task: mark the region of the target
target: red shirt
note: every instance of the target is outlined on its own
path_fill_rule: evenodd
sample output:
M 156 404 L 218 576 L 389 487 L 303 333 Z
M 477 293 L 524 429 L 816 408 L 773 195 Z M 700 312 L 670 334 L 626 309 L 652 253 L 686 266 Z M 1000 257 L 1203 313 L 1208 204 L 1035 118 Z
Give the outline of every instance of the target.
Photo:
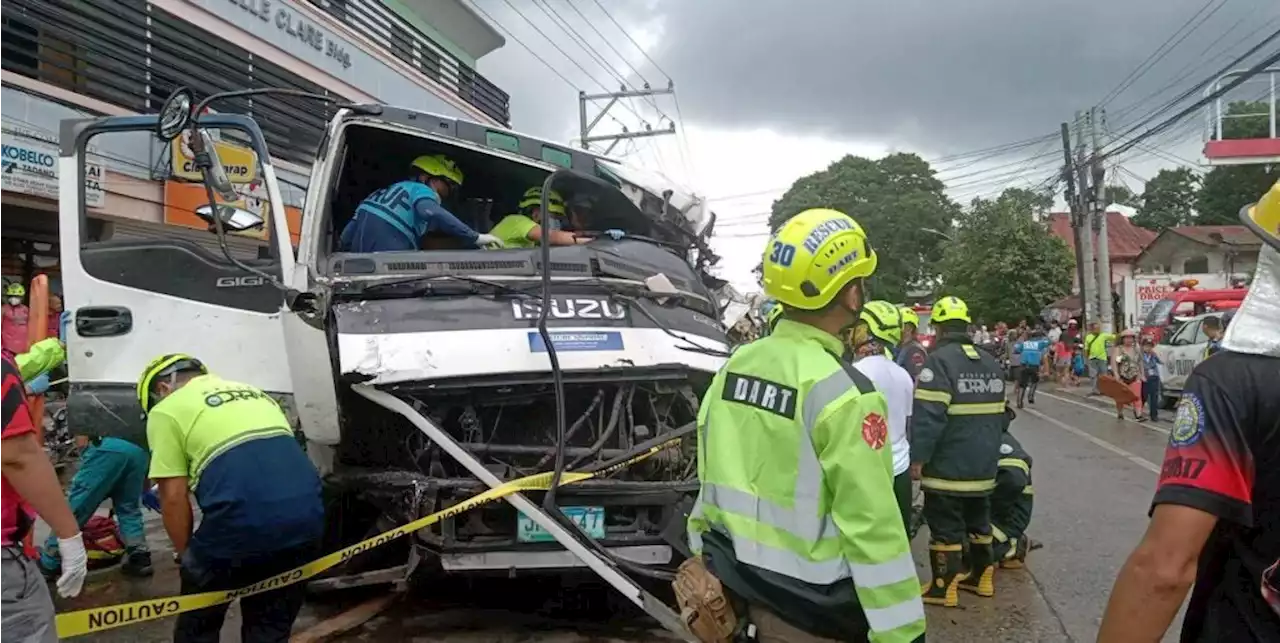
M 14 306 L 3 304 L 0 308 L 0 335 L 4 349 L 11 351 L 16 355 L 26 352 L 29 347 L 28 328 L 29 310 L 27 306 L 21 304 Z
M 24 385 L 19 370 L 8 348 L 3 351 L 3 372 L 1 380 L 3 403 L 3 427 L 0 438 L 5 440 L 35 431 L 27 404 Z M 0 536 L 3 545 L 15 544 L 18 539 L 14 536 L 22 529 L 24 530 L 31 524 L 33 513 L 30 508 L 7 479 L 0 472 L 0 505 L 2 505 L 2 530 Z

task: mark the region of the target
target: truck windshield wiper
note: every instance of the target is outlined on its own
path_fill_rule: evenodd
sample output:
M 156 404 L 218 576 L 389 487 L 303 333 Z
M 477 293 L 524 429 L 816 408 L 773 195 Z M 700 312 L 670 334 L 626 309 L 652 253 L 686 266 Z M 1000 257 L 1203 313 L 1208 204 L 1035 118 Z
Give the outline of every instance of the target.
M 418 290 L 431 288 L 435 282 L 448 280 L 457 281 L 488 287 L 500 292 L 525 296 L 532 296 L 529 291 L 537 289 L 538 283 L 530 283 L 523 286 L 515 286 L 501 282 L 462 275 L 448 274 L 450 275 L 426 275 L 375 283 L 366 285 L 359 289 L 360 294 L 373 294 L 381 292 L 392 291 L 402 287 L 416 285 L 421 286 Z

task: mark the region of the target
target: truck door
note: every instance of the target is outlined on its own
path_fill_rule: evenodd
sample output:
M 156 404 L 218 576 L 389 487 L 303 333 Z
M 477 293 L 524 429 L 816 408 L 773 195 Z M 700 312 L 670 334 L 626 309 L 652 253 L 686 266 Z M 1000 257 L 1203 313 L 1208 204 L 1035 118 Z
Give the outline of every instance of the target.
M 156 135 L 156 117 L 116 117 L 86 121 L 63 121 L 60 141 L 60 245 L 65 307 L 74 316 L 66 337 L 70 382 L 68 422 L 76 434 L 121 436 L 145 444 L 145 434 L 134 386 L 145 365 L 156 356 L 180 351 L 197 357 L 222 377 L 257 386 L 280 398 L 288 409 L 294 392 L 283 339 L 282 294 L 270 281 L 230 262 L 196 212 L 208 204 L 198 170 L 191 162 L 187 135 L 168 143 Z M 242 116 L 219 115 L 205 118 L 205 125 L 220 141 L 217 146 L 222 163 L 234 183 L 240 200 L 224 203 L 265 220 L 262 228 L 228 236 L 228 250 L 243 262 L 277 277 L 293 270 L 294 262 L 284 207 L 262 136 L 254 122 Z

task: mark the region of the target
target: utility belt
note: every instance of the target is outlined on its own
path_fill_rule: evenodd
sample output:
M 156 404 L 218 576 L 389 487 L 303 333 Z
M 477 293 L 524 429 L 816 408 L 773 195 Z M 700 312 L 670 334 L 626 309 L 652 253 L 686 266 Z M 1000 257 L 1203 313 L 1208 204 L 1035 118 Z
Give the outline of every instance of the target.
M 689 631 L 702 643 L 749 643 L 756 640 L 756 627 L 747 620 L 746 603 L 726 592 L 721 582 L 706 566 L 701 557 L 695 556 L 684 561 L 678 569 L 673 587 L 681 619 Z

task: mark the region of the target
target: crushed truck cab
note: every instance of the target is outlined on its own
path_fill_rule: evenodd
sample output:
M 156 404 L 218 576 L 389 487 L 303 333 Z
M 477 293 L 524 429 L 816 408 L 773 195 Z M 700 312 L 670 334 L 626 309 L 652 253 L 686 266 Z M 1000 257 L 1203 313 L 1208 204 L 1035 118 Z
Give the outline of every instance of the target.
M 265 389 L 284 405 L 325 481 L 329 550 L 460 502 L 486 488 L 483 473 L 451 456 L 442 441 L 458 446 L 501 481 L 553 469 L 559 457 L 564 471 L 584 470 L 626 455 L 695 421 L 701 396 L 728 351 L 706 239 L 712 221 L 702 202 L 617 161 L 503 129 L 444 116 L 379 105 L 336 106 L 303 186 L 281 184 L 263 131 L 248 117 L 212 112 L 170 142 L 162 137 L 165 115 L 63 122 L 61 161 L 62 278 L 74 329 L 69 340 L 69 422 L 74 433 L 122 436 L 145 444 L 145 430 L 133 385 L 145 363 L 159 354 L 182 351 L 198 356 L 220 375 Z M 573 212 L 561 222 L 585 235 L 618 228 L 628 235 L 564 247 L 486 250 L 470 248 L 460 239 L 428 234 L 414 252 L 340 253 L 337 239 L 361 201 L 373 191 L 407 178 L 411 159 L 423 154 L 445 154 L 466 173 L 460 194 L 443 202 L 460 220 L 482 233 L 513 212 L 526 189 L 551 179 Z M 697 493 L 695 440 L 691 438 L 612 476 L 560 488 L 553 498 L 568 521 L 621 564 L 662 572 L 679 565 L 686 510 Z M 559 572 L 584 565 L 537 521 L 509 504 L 490 504 L 344 562 L 337 585 L 392 580 L 401 572 L 498 573 Z M 185 191 L 214 198 L 188 208 L 193 226 L 153 226 L 151 236 L 100 234 L 102 228 L 131 229 L 123 222 L 102 224 L 85 207 L 85 159 L 127 146 L 205 157 L 204 185 L 161 163 L 104 182 L 107 199 L 132 197 L 163 183 L 166 223 L 173 194 Z M 449 437 L 435 440 L 408 418 L 415 413 Z M 394 413 L 379 395 L 388 394 L 414 413 Z

